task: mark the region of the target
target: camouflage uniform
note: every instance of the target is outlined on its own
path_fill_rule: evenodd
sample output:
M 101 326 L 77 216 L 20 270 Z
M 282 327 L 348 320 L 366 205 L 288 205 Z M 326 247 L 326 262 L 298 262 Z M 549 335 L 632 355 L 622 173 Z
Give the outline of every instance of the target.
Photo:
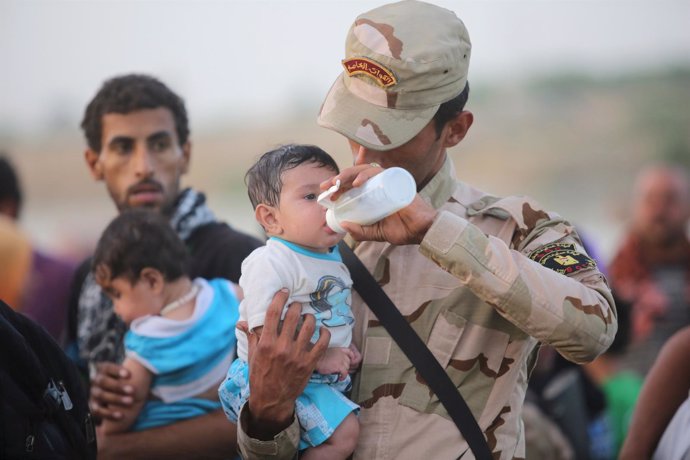
M 356 253 L 443 366 L 467 402 L 485 435 L 496 459 L 525 458 L 525 439 L 521 413 L 530 369 L 539 341 L 550 344 L 571 361 L 589 362 L 609 346 L 617 329 L 614 305 L 606 281 L 584 250 L 573 227 L 556 215 L 547 213 L 526 197 L 494 198 L 455 180 L 453 164 L 447 157 L 445 163 L 419 194 L 440 212 L 420 245 L 395 246 L 388 243 L 366 242 L 357 245 Z M 453 12 L 420 1 L 404 1 L 381 6 L 358 16 L 347 35 L 343 73 L 336 79 L 321 109 L 317 123 L 342 134 L 362 148 L 390 153 L 389 166 L 395 165 L 396 148 L 408 142 L 429 125 L 441 105 L 463 95 L 466 87 L 471 45 L 466 27 Z M 360 405 L 360 437 L 354 458 L 373 460 L 473 458 L 466 443 L 444 408 L 357 294 L 351 303 L 357 320 L 352 338 L 363 353 L 363 362 L 351 398 Z M 252 458 L 290 458 L 299 435 L 296 422 L 271 441 L 250 440 L 245 433 L 247 412 L 241 413 L 237 439 L 244 454 Z
M 530 199 L 522 197 L 494 198 L 454 179 L 452 162 L 448 158 L 440 171 L 419 194 L 441 211 L 420 246 L 394 246 L 388 243 L 366 242 L 359 244 L 355 251 L 455 382 L 485 434 L 495 459 L 526 458 L 521 413 L 529 372 L 539 341 L 550 344 L 571 361 L 588 362 L 608 348 L 617 328 L 613 299 L 604 277 L 586 255 L 572 226 L 556 215 L 545 212 Z M 473 458 L 466 443 L 435 396 L 357 294 L 353 296 L 353 310 L 357 318 L 354 340 L 363 352 L 363 363 L 351 398 L 362 407 L 360 415 L 361 432 L 355 459 L 419 459 L 433 451 L 433 459 Z M 245 452 L 254 451 L 252 458 L 280 458 L 259 451 L 289 452 L 290 430 L 297 429 L 295 423 L 274 442 L 251 441 L 240 431 L 239 441 Z M 557 272 L 572 268 L 567 276 Z

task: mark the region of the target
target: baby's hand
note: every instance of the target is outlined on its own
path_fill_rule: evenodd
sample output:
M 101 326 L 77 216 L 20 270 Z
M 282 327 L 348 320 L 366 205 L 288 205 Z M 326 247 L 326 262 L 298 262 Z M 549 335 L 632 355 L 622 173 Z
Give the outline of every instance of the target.
M 352 350 L 348 348 L 328 348 L 317 364 L 316 371 L 321 374 L 339 374 L 339 380 L 343 380 L 348 376 L 350 365 L 354 358 Z

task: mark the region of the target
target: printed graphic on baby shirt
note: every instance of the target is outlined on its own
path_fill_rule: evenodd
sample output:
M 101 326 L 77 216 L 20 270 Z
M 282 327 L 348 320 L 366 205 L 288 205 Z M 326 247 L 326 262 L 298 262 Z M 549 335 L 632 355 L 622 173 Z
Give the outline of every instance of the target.
M 317 320 L 329 328 L 354 324 L 354 319 L 350 307 L 347 302 L 350 295 L 350 290 L 342 280 L 334 276 L 328 275 L 319 279 L 316 291 L 310 294 L 310 307 L 316 311 Z

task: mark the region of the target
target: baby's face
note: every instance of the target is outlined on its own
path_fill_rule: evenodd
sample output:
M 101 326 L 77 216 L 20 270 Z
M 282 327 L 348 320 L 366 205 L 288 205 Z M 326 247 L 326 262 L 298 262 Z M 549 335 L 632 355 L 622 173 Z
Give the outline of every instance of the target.
M 329 248 L 335 245 L 343 238 L 342 234 L 336 233 L 327 226 L 325 218 L 326 209 L 317 203 L 317 198 L 321 192 L 320 183 L 336 175 L 335 171 L 314 163 L 306 163 L 284 172 L 281 177 L 283 184 L 280 197 L 280 201 L 276 214 L 282 233 L 274 235 L 316 252 L 327 252 Z
M 101 286 L 113 303 L 116 314 L 129 326 L 134 319 L 147 315 L 154 315 L 158 313 L 155 307 L 156 299 L 149 283 L 142 279 L 137 280 L 134 284 L 126 277 L 118 277 L 110 280 L 108 283 Z

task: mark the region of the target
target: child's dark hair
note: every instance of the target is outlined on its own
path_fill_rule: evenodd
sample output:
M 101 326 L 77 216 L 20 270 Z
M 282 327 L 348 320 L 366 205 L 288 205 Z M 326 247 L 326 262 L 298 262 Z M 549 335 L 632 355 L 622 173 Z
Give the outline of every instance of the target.
M 158 212 L 142 209 L 125 210 L 109 224 L 100 238 L 92 262 L 92 269 L 99 284 L 107 284 L 115 278 L 123 276 L 134 284 L 139 278 L 142 270 L 147 267 L 154 268 L 162 273 L 166 281 L 174 281 L 188 274 L 188 261 L 189 257 L 187 249 L 165 218 Z
M 288 144 L 263 154 L 259 159 L 248 171 L 245 176 L 245 184 L 247 185 L 249 198 L 254 209 L 261 203 L 272 206 L 278 206 L 282 185 L 281 175 L 286 171 L 306 163 L 313 163 L 333 170 L 335 174 L 339 174 L 339 168 L 331 156 L 319 147 L 311 145 Z

